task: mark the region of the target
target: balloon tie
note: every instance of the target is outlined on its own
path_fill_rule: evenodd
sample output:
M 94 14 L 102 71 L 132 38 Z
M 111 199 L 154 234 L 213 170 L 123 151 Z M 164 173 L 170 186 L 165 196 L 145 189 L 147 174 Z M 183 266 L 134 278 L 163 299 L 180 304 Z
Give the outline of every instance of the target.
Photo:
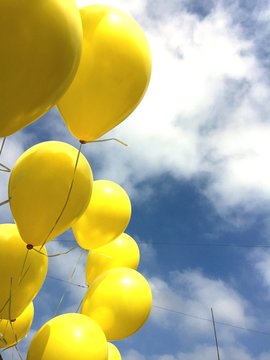
M 75 266 L 68 279 L 68 284 L 70 284 L 74 276 L 78 266 L 81 258 L 83 254 L 83 251 L 81 251 L 77 260 Z M 53 316 L 54 317 L 56 316 L 61 305 L 64 299 L 66 292 L 67 291 L 64 291 L 57 306 Z
M 72 179 L 67 196 L 66 200 L 62 209 L 52 228 L 45 239 L 40 249 L 41 250 L 54 230 L 61 218 L 68 204 L 68 202 L 70 198 L 74 183 L 75 179 L 75 176 L 78 165 L 79 159 L 81 152 L 82 144 L 80 144 L 78 151 L 74 169 Z
M 129 145 L 124 142 L 116 138 L 107 138 L 109 139 L 104 139 L 96 140 L 88 141 L 80 140 L 81 145 L 82 144 L 95 143 L 106 142 L 111 141 L 115 141 L 127 147 Z

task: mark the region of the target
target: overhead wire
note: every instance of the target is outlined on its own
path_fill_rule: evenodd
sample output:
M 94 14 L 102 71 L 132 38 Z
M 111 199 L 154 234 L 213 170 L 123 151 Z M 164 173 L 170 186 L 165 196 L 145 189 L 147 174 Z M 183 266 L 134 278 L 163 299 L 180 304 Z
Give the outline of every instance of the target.
M 203 321 L 210 322 L 212 323 L 212 319 L 199 316 L 192 314 L 186 313 L 178 310 L 172 309 L 162 306 L 155 304 L 153 304 L 153 308 L 154 308 L 168 312 L 174 313 L 180 315 L 195 319 L 195 320 L 199 320 Z M 259 334 L 270 336 L 270 332 L 254 329 L 224 322 L 215 320 L 215 323 L 224 326 L 231 327 L 236 329 L 243 330 Z M 50 279 L 58 281 L 71 285 L 78 286 L 76 287 L 88 288 L 88 286 L 83 285 L 75 283 L 72 283 L 62 279 L 51 276 L 46 276 Z

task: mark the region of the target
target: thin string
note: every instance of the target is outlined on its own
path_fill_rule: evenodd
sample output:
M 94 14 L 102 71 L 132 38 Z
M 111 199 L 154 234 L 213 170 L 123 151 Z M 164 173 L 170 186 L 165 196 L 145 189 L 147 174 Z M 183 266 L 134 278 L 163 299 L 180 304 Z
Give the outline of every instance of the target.
M 49 255 L 44 253 L 41 251 L 34 248 L 31 250 L 33 250 L 38 253 L 49 258 L 57 257 L 63 255 L 65 255 L 73 251 L 78 248 L 80 247 L 78 246 L 74 246 L 74 247 L 70 249 L 65 252 L 60 253 L 56 254 Z
M 76 310 L 76 313 L 79 313 L 81 306 L 82 306 L 83 298 L 82 298 Z
M 19 279 L 19 284 L 21 283 L 22 279 L 24 276 L 23 277 L 24 270 L 26 263 L 29 251 L 28 247 L 23 261 L 23 265 L 21 271 Z
M 83 144 L 94 143 L 106 142 L 111 141 L 115 141 L 127 147 L 129 145 L 120 140 L 116 138 L 109 138 L 107 139 L 102 139 L 98 140 L 86 141 L 81 140 L 80 142 Z
M 7 200 L 6 200 L 2 202 L 0 202 L 0 206 L 2 206 L 8 203 L 9 203 L 10 199 L 9 199 Z
M 20 359 L 21 360 L 23 360 L 23 358 L 20 353 L 18 349 L 17 345 L 14 345 L 14 347 Z
M 70 275 L 68 279 L 68 283 L 69 285 L 72 280 L 76 271 L 80 261 L 83 254 L 83 251 L 81 251 L 78 258 L 76 262 L 73 270 Z M 61 305 L 64 299 L 66 292 L 67 291 L 64 291 L 57 306 L 53 316 L 54 317 L 56 316 Z
M 75 179 L 75 176 L 79 160 L 80 155 L 81 153 L 82 143 L 80 143 L 74 169 L 72 178 L 71 185 L 70 185 L 66 200 L 62 209 L 52 228 L 45 239 L 40 249 L 42 249 L 45 244 L 54 230 L 61 218 L 67 206 L 68 202 L 70 198 L 74 183 Z
M 1 157 L 4 146 L 6 141 L 6 137 L 4 137 L 1 145 L 0 152 L 0 157 Z
M 12 299 L 12 287 L 13 279 L 11 276 L 10 281 L 10 287 L 9 302 L 9 310 L 8 308 L 9 316 L 9 320 L 11 320 L 11 315 Z
M 71 285 L 76 286 L 78 287 L 87 289 L 88 287 L 89 286 L 79 284 L 72 282 L 70 282 L 66 280 L 59 279 L 55 277 L 48 275 L 45 277 L 47 278 L 61 282 Z
M 153 307 L 158 309 L 177 314 L 192 318 L 196 320 L 200 320 L 210 322 L 212 322 L 212 320 L 207 318 L 200 317 L 195 315 L 189 314 L 179 311 L 171 309 L 156 305 L 153 305 Z M 230 327 L 234 328 L 251 332 L 265 335 L 270 336 L 270 332 L 267 332 L 249 328 L 239 326 L 232 324 L 227 323 L 218 321 L 215 321 L 216 324 L 220 324 L 221 325 Z
M 0 164 L 0 171 L 6 172 L 10 172 L 11 171 L 8 167 L 1 163 Z M 0 152 L 0 157 L 1 157 L 4 146 L 5 145 L 6 137 L 4 137 L 1 145 Z
M 0 171 L 5 172 L 6 172 L 10 173 L 11 171 L 11 169 L 6 166 L 2 163 L 0 163 Z
M 15 346 L 18 342 L 18 338 L 13 325 L 13 323 L 10 319 L 9 323 L 10 321 L 10 325 L 16 342 Z

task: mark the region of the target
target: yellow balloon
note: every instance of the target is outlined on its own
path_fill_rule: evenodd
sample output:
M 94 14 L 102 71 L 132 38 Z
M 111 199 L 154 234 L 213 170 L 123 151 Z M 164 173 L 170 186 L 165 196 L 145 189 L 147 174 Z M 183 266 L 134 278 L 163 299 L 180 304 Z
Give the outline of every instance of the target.
M 123 233 L 118 237 L 114 240 L 107 244 L 101 247 L 95 249 L 89 252 L 87 259 L 86 268 L 86 279 L 88 284 L 92 283 L 96 277 L 105 271 L 117 267 L 124 267 L 131 268 L 136 270 L 138 266 L 140 258 L 140 254 L 138 245 L 132 237 L 125 233 Z
M 52 319 L 42 326 L 34 336 L 27 353 L 27 360 L 108 360 L 108 350 L 107 341 L 103 332 L 99 326 L 92 320 L 88 317 L 81 314 L 74 314 L 71 313 L 58 316 Z
M 88 290 L 83 300 L 81 312 L 91 318 L 99 324 L 103 330 L 108 340 L 120 340 L 131 335 L 143 326 L 149 315 L 152 304 L 152 296 L 150 286 L 144 277 L 135 270 L 127 268 L 114 268 L 104 273 L 97 278 Z
M 83 215 L 79 219 L 72 227 L 76 240 L 81 247 L 85 249 L 93 249 L 101 246 L 111 241 L 121 234 L 126 228 L 130 220 L 131 214 L 131 204 L 128 196 L 122 187 L 112 181 L 102 180 L 94 181 L 91 199 L 87 208 Z
M 83 27 L 83 45 L 82 56 L 78 71 L 70 87 L 58 103 L 58 107 L 70 131 L 76 138 L 86 141 L 94 140 L 107 132 L 124 120 L 136 107 L 143 97 L 149 83 L 151 71 L 151 56 L 149 46 L 144 33 L 138 24 L 128 15 L 113 7 L 104 5 L 90 5 L 80 9 Z
M 42 286 L 47 273 L 48 263 L 47 253 L 45 247 L 41 250 L 43 254 L 38 253 L 34 249 L 30 250 L 27 249 L 25 244 L 22 240 L 15 224 L 1 224 L 0 227 L 0 319 L 7 319 L 11 320 L 16 319 L 33 299 L 35 297 Z
M 31 326 L 33 320 L 34 314 L 34 307 L 32 301 L 21 314 L 15 319 L 11 322 L 8 320 L 0 319 L 0 348 L 6 348 L 12 346 L 16 344 L 25 337 L 29 330 Z
M 26 0 L 0 0 L 0 105 L 0 137 L 7 136 L 30 124 L 50 109 L 64 93 L 73 79 L 79 64 L 82 44 L 82 26 L 79 12 L 73 0 L 50 0 L 46 1 Z
M 9 184 L 9 189 L 10 207 L 22 238 L 27 243 L 35 246 L 42 245 L 67 230 L 76 219 L 85 211 L 90 199 L 92 188 L 93 179 L 91 169 L 85 157 L 81 154 L 75 171 L 76 161 L 77 163 L 78 150 L 66 143 L 54 141 L 48 141 L 34 146 L 27 150 L 17 161 L 11 173 Z
M 119 351 L 115 345 L 111 343 L 108 343 L 108 360 L 120 360 L 122 359 L 121 355 Z

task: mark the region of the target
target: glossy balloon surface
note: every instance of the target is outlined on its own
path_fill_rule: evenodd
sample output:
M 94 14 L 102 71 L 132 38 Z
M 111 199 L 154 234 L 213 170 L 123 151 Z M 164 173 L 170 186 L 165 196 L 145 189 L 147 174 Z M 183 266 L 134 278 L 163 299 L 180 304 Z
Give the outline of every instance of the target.
M 122 359 L 121 355 L 119 351 L 115 345 L 111 343 L 108 343 L 108 360 L 120 360 Z
M 93 283 L 87 292 L 83 300 L 81 312 L 96 321 L 102 328 L 108 340 L 119 340 L 127 337 L 131 335 L 141 328 L 149 316 L 152 304 L 152 296 L 150 286 L 143 276 L 135 270 L 126 268 L 116 268 L 108 271 L 99 276 Z
M 107 341 L 103 332 L 95 322 L 89 318 L 81 314 L 63 314 L 52 319 L 40 328 L 33 338 L 27 353 L 27 360 L 108 360 L 108 350 Z
M 83 45 L 82 56 L 79 67 L 74 80 L 68 90 L 58 103 L 58 107 L 71 133 L 78 139 L 88 141 L 98 138 L 110 130 L 125 119 L 136 107 L 141 100 L 147 88 L 150 79 L 151 67 L 151 56 L 149 46 L 144 33 L 138 24 L 128 15 L 113 7 L 104 5 L 90 5 L 80 9 L 83 27 Z
M 47 253 L 45 247 L 43 247 L 42 251 L 44 255 L 37 253 L 34 249 L 30 250 L 27 250 L 26 245 L 22 240 L 15 224 L 1 224 L 0 227 L 0 319 L 8 319 L 12 320 L 18 317 L 37 294 L 43 284 L 47 273 L 48 263 Z
M 28 332 L 31 326 L 33 320 L 34 314 L 34 307 L 32 301 L 21 314 L 15 319 L 11 322 L 8 320 L 0 319 L 0 348 L 6 348 L 14 345 L 24 338 Z
M 132 237 L 125 233 L 123 233 L 114 240 L 103 246 L 95 249 L 89 252 L 87 259 L 86 270 L 86 279 L 88 284 L 92 283 L 96 277 L 105 271 L 117 267 L 124 267 L 131 268 L 136 270 L 138 266 L 140 258 L 140 253 L 138 245 Z
M 94 249 L 111 241 L 121 234 L 126 228 L 130 220 L 131 214 L 131 204 L 128 195 L 122 187 L 112 181 L 104 180 L 97 180 L 99 181 L 94 181 L 91 199 L 85 212 L 73 226 L 73 231 L 78 244 L 85 249 Z
M 31 123 L 50 109 L 64 93 L 71 82 L 79 65 L 82 43 L 82 26 L 79 11 L 76 6 L 74 0 L 0 0 L 0 115 L 0 137 L 8 136 Z
M 54 238 L 68 229 L 72 224 L 85 210 L 89 202 L 91 194 L 93 181 L 91 169 L 85 157 L 80 154 L 75 174 L 74 174 L 75 166 L 78 154 L 78 150 L 66 143 L 55 141 L 50 141 L 35 145 L 26 151 L 17 161 L 11 173 L 9 184 L 10 207 L 22 238 L 28 244 L 37 245 L 41 245 Z M 72 189 L 68 200 L 67 198 L 72 185 Z

